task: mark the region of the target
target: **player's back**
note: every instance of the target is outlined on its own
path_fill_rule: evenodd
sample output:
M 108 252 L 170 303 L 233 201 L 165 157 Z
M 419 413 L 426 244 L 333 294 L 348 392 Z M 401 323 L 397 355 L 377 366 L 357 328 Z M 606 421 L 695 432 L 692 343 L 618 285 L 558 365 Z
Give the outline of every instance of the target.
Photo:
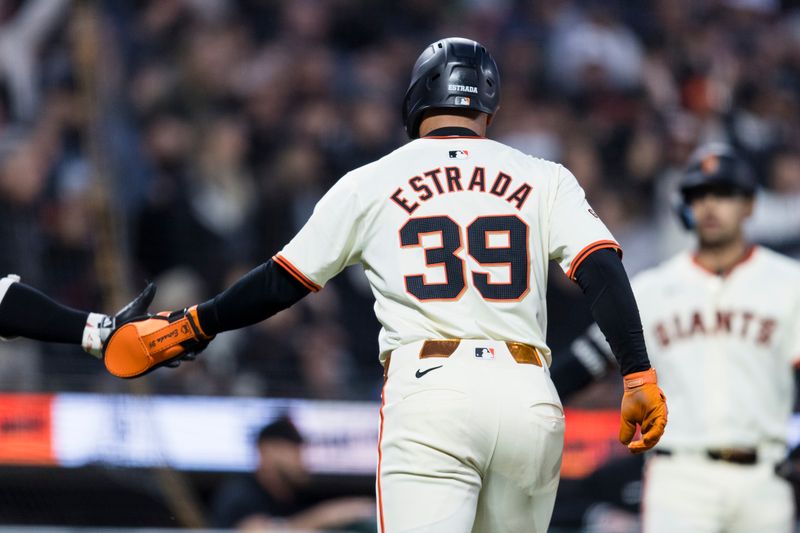
M 545 292 L 549 259 L 560 259 L 566 270 L 574 270 L 576 257 L 586 244 L 617 246 L 585 202 L 583 193 L 572 175 L 560 165 L 531 157 L 498 142 L 479 137 L 451 137 L 419 138 L 377 161 L 343 177 L 359 200 L 354 208 L 364 213 L 359 225 L 363 233 L 353 238 L 360 244 L 360 255 L 376 299 L 376 313 L 383 326 L 380 349 L 384 353 L 408 342 L 431 338 L 481 338 L 518 341 L 537 346 L 549 357 L 545 342 L 546 320 Z
M 363 263 L 376 300 L 376 314 L 383 327 L 379 340 L 382 355 L 400 346 L 420 339 L 451 338 L 510 340 L 537 346 L 549 358 L 545 343 L 546 319 L 545 293 L 548 261 L 554 259 L 571 277 L 583 259 L 598 248 L 619 248 L 610 233 L 587 203 L 582 189 L 569 171 L 558 164 L 536 159 L 496 142 L 475 136 L 449 136 L 417 139 L 377 161 L 348 173 L 331 188 L 317 205 L 309 221 L 275 259 L 312 291 L 317 289 L 348 265 Z

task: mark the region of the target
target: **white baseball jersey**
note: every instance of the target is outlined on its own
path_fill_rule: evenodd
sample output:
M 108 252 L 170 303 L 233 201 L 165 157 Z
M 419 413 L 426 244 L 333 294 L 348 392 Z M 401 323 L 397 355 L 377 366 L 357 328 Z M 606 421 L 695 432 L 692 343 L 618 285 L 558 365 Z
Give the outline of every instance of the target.
M 658 372 L 659 382 L 668 400 L 670 420 L 659 447 L 671 449 L 753 448 L 772 443 L 782 449 L 794 400 L 792 367 L 800 358 L 800 264 L 764 248 L 754 247 L 745 259 L 724 276 L 709 272 L 695 262 L 691 254 L 685 253 L 635 277 L 632 283 L 640 309 L 650 360 Z
M 432 338 L 479 338 L 520 341 L 538 347 L 549 361 L 549 350 L 545 344 L 546 318 L 545 298 L 548 260 L 557 260 L 570 277 L 589 252 L 606 247 L 620 249 L 608 230 L 591 209 L 574 176 L 561 165 L 531 157 L 504 145 L 482 137 L 426 137 L 409 143 L 377 161 L 346 174 L 320 201 L 309 221 L 274 259 L 311 290 L 317 290 L 349 264 L 362 263 L 376 299 L 375 312 L 383 327 L 380 336 L 381 358 L 394 349 L 417 340 Z
M 723 276 L 705 270 L 688 254 L 681 254 L 661 266 L 636 277 L 632 283 L 639 303 L 650 359 L 659 372 L 659 382 L 667 397 L 670 421 L 657 448 L 671 450 L 671 456 L 654 456 L 647 462 L 643 499 L 643 530 L 655 533 L 679 531 L 744 533 L 749 532 L 784 532 L 793 529 L 793 499 L 790 485 L 773 471 L 784 454 L 787 426 L 793 403 L 793 365 L 800 357 L 800 265 L 765 248 L 754 248 L 746 258 Z M 745 466 L 710 458 L 706 451 L 732 448 L 757 449 L 757 463 Z

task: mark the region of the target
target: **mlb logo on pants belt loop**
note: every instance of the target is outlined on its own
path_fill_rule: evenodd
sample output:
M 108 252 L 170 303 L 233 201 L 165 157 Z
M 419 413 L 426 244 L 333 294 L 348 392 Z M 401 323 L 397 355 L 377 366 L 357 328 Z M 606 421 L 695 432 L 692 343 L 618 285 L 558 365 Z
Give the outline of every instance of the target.
M 484 347 L 475 348 L 475 357 L 482 359 L 494 359 L 495 355 L 494 348 Z

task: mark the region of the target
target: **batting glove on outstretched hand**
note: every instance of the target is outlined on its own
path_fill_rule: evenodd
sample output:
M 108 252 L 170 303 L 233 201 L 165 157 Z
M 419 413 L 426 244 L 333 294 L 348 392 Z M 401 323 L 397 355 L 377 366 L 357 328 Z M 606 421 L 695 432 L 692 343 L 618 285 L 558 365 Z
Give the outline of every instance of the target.
M 646 371 L 631 373 L 624 376 L 624 392 L 621 405 L 621 424 L 619 436 L 619 440 L 628 447 L 632 453 L 637 454 L 647 451 L 657 444 L 663 434 L 667 421 L 667 408 L 665 395 L 658 385 L 655 369 L 651 368 Z M 641 439 L 632 442 L 637 428 L 637 424 L 641 426 Z
M 98 358 L 102 358 L 104 345 L 111 334 L 116 328 L 137 317 L 141 317 L 146 315 L 156 293 L 156 284 L 149 282 L 142 292 L 113 316 L 97 313 L 90 313 L 87 318 L 87 322 L 84 328 L 82 340 L 82 348 L 88 353 Z
M 133 378 L 141 376 L 161 366 L 176 366 L 183 360 L 192 359 L 207 346 L 214 337 L 205 334 L 200 327 L 197 315 L 197 305 L 180 311 L 166 312 L 140 317 L 125 323 L 113 331 L 104 348 L 104 360 L 107 370 L 113 375 L 123 378 Z

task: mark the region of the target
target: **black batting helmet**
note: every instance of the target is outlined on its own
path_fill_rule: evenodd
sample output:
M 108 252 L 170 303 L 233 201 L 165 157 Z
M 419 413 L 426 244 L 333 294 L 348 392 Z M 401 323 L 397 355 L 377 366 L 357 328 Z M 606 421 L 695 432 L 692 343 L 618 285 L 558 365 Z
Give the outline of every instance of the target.
M 410 84 L 403 101 L 403 119 L 407 133 L 411 139 L 419 137 L 418 128 L 425 110 L 445 108 L 477 110 L 491 115 L 495 113 L 499 105 L 500 85 L 497 65 L 487 50 L 479 43 L 469 39 L 453 37 L 435 42 L 427 47 L 418 58 L 413 68 Z
M 725 143 L 715 142 L 702 145 L 696 149 L 690 158 L 679 187 L 682 202 L 679 211 L 680 218 L 686 228 L 690 229 L 694 226 L 690 205 L 693 195 L 704 189 L 713 188 L 725 190 L 751 198 L 755 194 L 757 187 L 756 180 L 752 170 L 745 160 L 741 158 L 731 146 Z

